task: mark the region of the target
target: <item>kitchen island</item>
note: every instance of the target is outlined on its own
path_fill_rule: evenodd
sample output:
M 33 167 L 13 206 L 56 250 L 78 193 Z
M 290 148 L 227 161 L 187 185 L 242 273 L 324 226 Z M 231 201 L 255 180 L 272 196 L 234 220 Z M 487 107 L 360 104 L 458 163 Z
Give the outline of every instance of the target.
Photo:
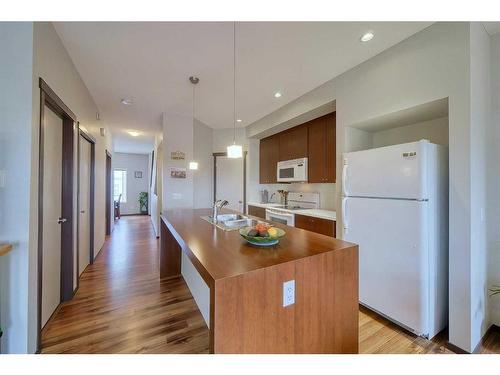
M 210 209 L 180 209 L 163 211 L 161 227 L 160 276 L 163 279 L 181 276 L 181 259 L 182 251 L 187 256 L 210 290 L 210 353 L 358 353 L 358 246 L 323 235 L 279 224 L 272 224 L 285 230 L 286 234 L 279 244 L 269 248 L 256 247 L 245 242 L 237 231 L 224 231 L 200 217 L 212 214 Z M 295 281 L 294 303 L 284 307 L 284 283 L 291 280 Z

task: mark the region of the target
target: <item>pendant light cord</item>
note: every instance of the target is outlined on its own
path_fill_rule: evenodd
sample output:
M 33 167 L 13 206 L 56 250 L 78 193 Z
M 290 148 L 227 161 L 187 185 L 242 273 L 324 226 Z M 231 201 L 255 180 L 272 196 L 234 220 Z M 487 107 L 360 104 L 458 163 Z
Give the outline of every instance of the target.
M 192 118 L 193 128 L 194 130 L 195 116 L 195 86 L 193 83 L 192 88 Z
M 235 40 L 236 38 L 235 30 L 236 26 L 236 21 L 234 21 L 233 24 L 233 144 L 236 144 L 235 141 L 236 116 L 236 63 L 236 52 L 235 48 L 236 44 Z
M 194 152 L 195 152 L 195 110 L 195 84 L 193 84 L 192 87 L 193 87 L 192 90 L 192 122 L 193 140 L 193 160 L 195 160 Z

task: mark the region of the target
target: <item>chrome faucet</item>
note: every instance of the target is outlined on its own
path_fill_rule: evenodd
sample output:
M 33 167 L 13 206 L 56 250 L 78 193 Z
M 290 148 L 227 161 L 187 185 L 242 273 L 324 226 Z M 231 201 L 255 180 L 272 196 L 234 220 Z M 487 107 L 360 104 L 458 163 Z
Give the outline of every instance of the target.
M 217 224 L 217 219 L 219 212 L 220 208 L 221 209 L 230 203 L 226 200 L 218 200 L 214 202 L 213 209 L 212 218 L 214 223 Z
M 272 200 L 276 193 L 274 192 L 273 192 L 270 197 L 268 201 L 270 203 L 272 203 Z

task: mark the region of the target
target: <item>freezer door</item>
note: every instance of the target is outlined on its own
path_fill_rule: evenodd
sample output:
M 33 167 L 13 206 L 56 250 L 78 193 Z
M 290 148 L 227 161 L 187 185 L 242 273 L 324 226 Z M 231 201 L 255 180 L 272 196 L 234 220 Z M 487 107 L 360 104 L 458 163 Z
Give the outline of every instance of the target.
M 429 254 L 426 233 L 427 224 L 426 213 L 428 202 L 401 200 L 360 198 L 344 198 L 343 202 L 344 216 L 343 239 L 359 245 L 359 294 L 360 302 L 409 328 L 419 335 L 428 335 L 429 299 Z
M 396 198 L 409 199 L 428 199 L 427 195 L 426 166 L 429 141 L 422 141 L 344 154 L 342 180 L 343 196 Z

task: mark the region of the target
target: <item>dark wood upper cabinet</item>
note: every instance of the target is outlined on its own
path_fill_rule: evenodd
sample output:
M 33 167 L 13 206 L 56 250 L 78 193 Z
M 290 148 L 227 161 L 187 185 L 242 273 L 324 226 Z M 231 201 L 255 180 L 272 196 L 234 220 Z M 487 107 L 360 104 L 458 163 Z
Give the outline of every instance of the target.
M 313 183 L 334 183 L 336 180 L 336 123 L 335 112 L 308 122 L 308 182 Z
M 260 140 L 260 183 L 264 184 L 277 183 L 277 162 L 301 158 L 308 157 L 308 183 L 336 183 L 336 113 L 334 112 L 303 124 Z
M 336 114 L 335 112 L 326 116 L 326 168 L 326 182 L 332 183 L 336 183 Z
M 283 161 L 307 157 L 308 151 L 308 144 L 307 140 L 308 130 L 307 126 L 301 125 L 277 134 L 279 134 L 279 161 Z
M 279 133 L 270 137 L 265 138 L 260 141 L 260 156 L 259 167 L 260 183 L 263 184 L 277 183 L 277 164 L 279 160 Z

